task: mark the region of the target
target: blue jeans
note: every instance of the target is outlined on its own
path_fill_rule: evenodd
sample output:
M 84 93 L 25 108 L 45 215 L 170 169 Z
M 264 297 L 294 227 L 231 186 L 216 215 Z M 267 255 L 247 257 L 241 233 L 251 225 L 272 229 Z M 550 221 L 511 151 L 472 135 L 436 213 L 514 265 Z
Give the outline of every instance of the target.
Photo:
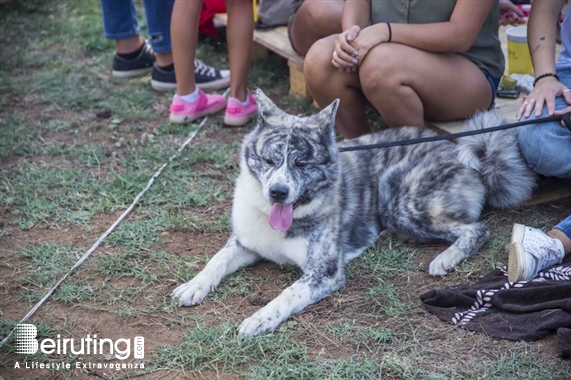
M 519 127 L 518 132 L 518 137 L 520 149 L 524 158 L 532 169 L 539 174 L 550 177 L 571 178 L 571 132 L 558 122 L 544 123 Z M 557 71 L 560 82 L 571 88 L 571 69 L 562 69 Z M 569 106 L 565 101 L 563 97 L 556 97 L 556 110 L 565 108 Z M 541 117 L 547 117 L 547 110 L 545 105 Z M 535 115 L 531 115 L 529 119 L 535 119 Z
M 105 38 L 115 40 L 124 39 L 140 35 L 140 28 L 136 16 L 134 0 L 101 0 L 101 3 Z M 174 0 L 143 0 L 147 22 L 149 39 L 155 53 L 164 53 L 171 52 L 172 48 L 170 34 L 170 26 L 171 16 Z
M 501 78 L 496 78 L 492 77 L 490 73 L 485 69 L 481 69 L 481 70 L 485 76 L 491 87 L 492 95 L 492 99 L 490 104 L 487 110 L 492 110 L 495 106 L 495 101 L 497 93 L 497 91 Z
M 557 224 L 554 228 L 560 230 L 567 236 L 571 239 L 571 216 L 570 214 L 567 218 Z

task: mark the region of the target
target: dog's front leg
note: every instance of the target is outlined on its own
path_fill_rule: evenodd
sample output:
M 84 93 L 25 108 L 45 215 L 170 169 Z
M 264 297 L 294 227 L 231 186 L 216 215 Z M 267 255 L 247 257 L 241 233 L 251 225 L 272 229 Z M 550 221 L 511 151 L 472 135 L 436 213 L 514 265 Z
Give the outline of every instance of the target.
M 314 271 L 305 273 L 300 279 L 286 289 L 277 297 L 250 317 L 243 321 L 239 329 L 239 334 L 247 337 L 251 337 L 272 331 L 282 322 L 288 318 L 293 314 L 299 312 L 309 305 L 317 302 L 344 286 L 344 275 L 341 268 L 337 268 L 334 273 L 318 272 Z
M 488 228 L 482 223 L 473 223 L 460 226 L 455 230 L 459 231 L 457 240 L 447 249 L 434 258 L 429 267 L 429 274 L 433 276 L 441 276 L 446 275 L 448 270 L 454 267 L 462 261 L 474 254 L 487 242 L 490 236 Z
M 260 260 L 259 255 L 242 247 L 237 240 L 234 234 L 228 241 L 223 249 L 216 253 L 201 272 L 196 275 L 192 280 L 179 286 L 173 291 L 173 295 L 178 298 L 181 306 L 190 306 L 200 304 L 206 295 L 217 287 L 223 278 L 242 267 L 252 265 Z

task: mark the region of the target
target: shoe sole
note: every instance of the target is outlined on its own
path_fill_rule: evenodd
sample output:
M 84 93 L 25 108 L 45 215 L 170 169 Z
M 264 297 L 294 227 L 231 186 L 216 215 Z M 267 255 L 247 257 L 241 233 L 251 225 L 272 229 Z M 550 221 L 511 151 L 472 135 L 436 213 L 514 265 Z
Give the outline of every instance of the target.
M 116 78 L 128 78 L 144 76 L 152 71 L 152 67 L 148 67 L 150 68 L 143 68 L 134 70 L 124 71 L 119 71 L 113 70 L 112 72 L 112 76 Z
M 224 121 L 224 125 L 230 127 L 239 127 L 243 126 L 253 119 L 257 112 L 256 112 L 247 116 L 239 118 L 235 118 L 227 119 L 225 115 Z
M 214 81 L 210 81 L 205 83 L 197 83 L 196 85 L 201 89 L 205 91 L 210 91 L 217 90 L 229 87 L 230 83 L 230 77 L 225 77 L 227 78 L 222 78 Z
M 229 87 L 230 82 L 229 78 L 224 78 L 219 80 L 201 84 L 197 84 L 197 86 L 204 91 L 210 91 L 217 90 Z M 176 83 L 169 83 L 151 80 L 151 86 L 154 90 L 162 92 L 172 91 L 177 89 Z
M 513 282 L 521 281 L 524 277 L 525 269 L 524 265 L 525 260 L 523 259 L 524 251 L 521 242 L 523 239 L 525 232 L 525 226 L 518 224 L 514 224 L 512 231 L 512 237 L 510 246 L 509 250 L 508 267 L 508 281 Z
M 151 86 L 154 90 L 162 92 L 172 91 L 177 89 L 177 87 L 176 83 L 170 83 L 151 80 Z
M 192 117 L 187 116 L 183 115 L 176 115 L 170 114 L 169 119 L 172 123 L 176 123 L 179 124 L 191 122 L 204 116 L 211 115 L 216 113 L 222 110 L 226 105 L 225 103 L 218 108 L 217 109 L 204 111 L 195 115 Z

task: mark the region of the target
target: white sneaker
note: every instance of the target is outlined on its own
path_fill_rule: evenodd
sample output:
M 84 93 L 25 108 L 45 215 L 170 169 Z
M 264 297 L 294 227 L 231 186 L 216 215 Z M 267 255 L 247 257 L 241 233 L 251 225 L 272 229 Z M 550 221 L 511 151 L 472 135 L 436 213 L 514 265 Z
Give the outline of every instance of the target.
M 509 252 L 508 273 L 508 281 L 512 282 L 521 281 L 527 281 L 533 278 L 542 270 L 550 266 L 560 263 L 565 255 L 563 245 L 561 241 L 552 238 L 541 230 L 519 224 L 514 224 Z

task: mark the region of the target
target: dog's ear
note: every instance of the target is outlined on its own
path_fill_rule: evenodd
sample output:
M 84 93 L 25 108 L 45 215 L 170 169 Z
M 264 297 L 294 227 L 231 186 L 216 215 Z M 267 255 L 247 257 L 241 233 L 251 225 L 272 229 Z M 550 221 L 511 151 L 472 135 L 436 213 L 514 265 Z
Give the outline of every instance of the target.
M 333 122 L 334 123 L 336 115 L 340 101 L 339 99 L 335 99 L 332 103 L 323 109 L 318 113 L 319 118 L 325 123 L 329 123 Z
M 320 111 L 320 112 L 313 116 L 313 123 L 317 125 L 327 129 L 334 135 L 335 133 L 335 120 L 340 101 L 339 99 L 335 99 L 332 103 Z
M 266 122 L 271 124 L 271 119 L 274 119 L 280 117 L 282 118 L 288 114 L 281 110 L 262 90 L 258 88 L 255 92 L 256 99 L 258 108 L 258 115 L 260 123 L 258 124 L 264 124 L 261 122 Z

